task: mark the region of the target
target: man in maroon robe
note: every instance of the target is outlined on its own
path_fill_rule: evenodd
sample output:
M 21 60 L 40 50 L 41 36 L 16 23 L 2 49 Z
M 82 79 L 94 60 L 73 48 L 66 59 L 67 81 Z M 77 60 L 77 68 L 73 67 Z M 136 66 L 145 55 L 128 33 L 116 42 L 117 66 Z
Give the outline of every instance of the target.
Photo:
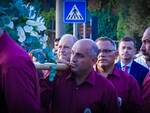
M 0 29 L 0 113 L 41 113 L 40 102 L 39 88 L 36 70 L 33 63 L 32 62 L 31 58 L 29 57 L 27 52 L 20 47 L 6 32 Z
M 150 27 L 148 27 L 143 34 L 142 41 L 141 50 L 143 54 L 146 61 L 147 65 L 149 68 L 150 70 Z M 143 88 L 143 92 L 142 95 L 143 93 L 144 103 L 144 113 L 149 113 L 150 109 L 150 73 L 148 73 L 148 75 L 146 77 L 144 81 Z

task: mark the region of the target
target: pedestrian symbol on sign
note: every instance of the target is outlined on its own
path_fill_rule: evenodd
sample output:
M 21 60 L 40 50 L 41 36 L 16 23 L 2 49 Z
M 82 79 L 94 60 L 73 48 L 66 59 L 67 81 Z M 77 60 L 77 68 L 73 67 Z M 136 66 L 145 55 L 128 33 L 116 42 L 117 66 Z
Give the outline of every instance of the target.
M 66 20 L 84 20 L 84 19 L 81 14 L 76 5 L 74 5 L 66 18 Z

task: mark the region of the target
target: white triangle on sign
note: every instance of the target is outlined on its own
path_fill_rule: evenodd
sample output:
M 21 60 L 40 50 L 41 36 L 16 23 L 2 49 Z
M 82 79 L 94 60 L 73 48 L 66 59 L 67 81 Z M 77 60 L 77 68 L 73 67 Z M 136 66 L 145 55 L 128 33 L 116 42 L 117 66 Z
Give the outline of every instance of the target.
M 73 6 L 71 10 L 66 18 L 66 20 L 84 20 L 84 19 L 81 14 L 76 5 L 73 5 Z

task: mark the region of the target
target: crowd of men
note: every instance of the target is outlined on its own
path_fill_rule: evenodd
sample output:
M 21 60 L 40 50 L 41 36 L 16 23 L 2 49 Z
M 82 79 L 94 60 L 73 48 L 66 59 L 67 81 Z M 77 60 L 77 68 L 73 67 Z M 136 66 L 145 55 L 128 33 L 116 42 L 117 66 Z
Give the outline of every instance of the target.
M 142 44 L 140 50 L 142 52 L 142 56 L 135 58 L 137 52 L 136 47 L 136 43 L 133 37 L 124 37 L 120 40 L 118 48 L 116 44 L 113 40 L 108 37 L 100 37 L 95 41 L 88 39 L 81 39 L 77 40 L 77 38 L 70 34 L 66 34 L 61 37 L 58 43 L 58 47 L 56 53 L 58 57 L 57 62 L 65 63 L 68 67 L 68 69 L 61 71 L 57 71 L 54 81 L 49 81 L 48 77 L 51 70 L 46 70 L 42 71 L 43 78 L 38 78 L 39 74 L 34 65 L 33 61 L 29 56 L 17 43 L 13 41 L 9 34 L 4 31 L 0 29 L 0 94 L 0 113 L 149 113 L 150 109 L 150 71 L 149 73 L 150 65 L 150 26 L 144 32 L 141 40 Z

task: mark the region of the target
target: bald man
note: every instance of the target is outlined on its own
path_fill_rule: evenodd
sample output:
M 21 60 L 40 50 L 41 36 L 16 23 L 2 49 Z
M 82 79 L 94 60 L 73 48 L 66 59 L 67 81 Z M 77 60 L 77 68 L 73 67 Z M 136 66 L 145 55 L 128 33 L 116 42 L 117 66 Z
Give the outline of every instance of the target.
M 141 50 L 143 54 L 146 61 L 146 63 L 150 69 L 150 27 L 148 27 L 143 34 L 142 41 Z M 150 109 L 150 72 L 149 72 L 144 81 L 143 87 L 143 91 L 144 105 L 144 113 L 149 113 Z
M 147 64 L 150 69 L 150 27 L 148 27 L 145 31 L 142 38 L 142 43 L 141 48 L 140 48 L 145 58 Z
M 94 41 L 93 41 L 89 39 L 83 39 L 79 40 L 73 45 L 71 54 L 70 65 L 70 71 L 69 71 L 61 76 L 56 76 L 59 78 L 56 78 L 53 84 L 53 89 L 54 87 L 53 93 L 52 100 L 52 113 L 118 113 L 118 106 L 119 108 L 117 101 L 116 91 L 112 84 L 109 81 L 93 70 L 93 66 L 96 62 L 97 61 L 98 49 Z
M 144 66 L 150 70 L 150 27 L 148 27 L 143 34 L 142 39 L 142 44 L 140 49 L 142 53 L 142 55 L 141 56 L 136 58 L 135 61 L 139 63 Z

